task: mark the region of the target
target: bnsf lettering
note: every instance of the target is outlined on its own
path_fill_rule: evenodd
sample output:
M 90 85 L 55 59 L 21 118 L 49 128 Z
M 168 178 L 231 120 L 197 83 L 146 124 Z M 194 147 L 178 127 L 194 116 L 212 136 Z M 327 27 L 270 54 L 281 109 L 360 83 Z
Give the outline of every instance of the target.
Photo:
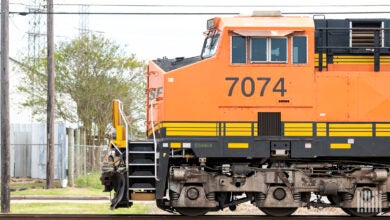
M 164 93 L 162 93 L 163 91 L 163 87 L 158 87 L 157 89 L 153 88 L 154 89 L 150 89 L 149 94 L 148 100 L 149 98 L 149 100 L 153 100 L 159 97 Z
M 258 91 L 259 96 L 263 96 L 266 94 L 267 88 L 270 83 L 274 85 L 272 91 L 272 92 L 276 93 L 280 93 L 280 96 L 284 97 L 284 95 L 287 91 L 285 88 L 284 78 L 282 77 L 278 79 L 276 83 L 273 84 L 271 81 L 273 81 L 271 78 L 267 77 L 258 77 L 255 82 L 255 80 L 251 77 L 244 77 L 242 80 L 238 77 L 226 77 L 225 80 L 227 81 L 231 81 L 231 83 L 230 88 L 228 92 L 228 96 L 232 96 L 234 92 L 237 85 L 241 87 L 241 94 L 246 97 L 252 97 L 256 92 L 257 85 L 259 85 L 259 93 Z

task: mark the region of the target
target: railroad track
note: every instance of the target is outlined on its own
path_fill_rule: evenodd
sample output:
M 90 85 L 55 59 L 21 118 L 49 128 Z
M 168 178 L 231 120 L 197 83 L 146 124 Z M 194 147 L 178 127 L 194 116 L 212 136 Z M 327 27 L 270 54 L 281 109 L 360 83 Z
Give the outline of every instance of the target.
M 61 220 L 77 220 L 82 219 L 89 220 L 119 220 L 123 219 L 130 220 L 182 220 L 194 219 L 194 217 L 189 217 L 178 215 L 85 215 L 79 214 L 75 215 L 71 214 L 67 215 L 63 214 L 0 214 L 0 219 L 15 220 L 24 220 L 28 219 L 39 220 L 46 220 L 50 219 Z M 308 220 L 312 219 L 321 220 L 334 220 L 349 219 L 353 219 L 353 217 L 347 216 L 299 216 L 279 217 L 275 217 L 256 215 L 239 215 L 241 216 L 233 215 L 208 215 L 196 217 L 197 220 L 246 220 L 250 219 L 273 220 L 279 219 L 298 220 Z M 378 216 L 376 217 L 372 217 L 364 218 L 365 220 L 376 219 L 386 219 L 390 216 Z

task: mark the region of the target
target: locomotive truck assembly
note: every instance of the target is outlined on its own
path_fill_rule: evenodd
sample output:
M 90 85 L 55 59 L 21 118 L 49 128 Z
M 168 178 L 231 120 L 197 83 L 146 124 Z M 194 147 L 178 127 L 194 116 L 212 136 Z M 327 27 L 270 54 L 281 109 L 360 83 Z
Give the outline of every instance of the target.
M 110 143 L 110 152 L 103 169 L 101 179 L 106 191 L 116 191 L 110 208 L 129 207 L 138 200 L 155 200 L 158 207 L 169 212 L 177 212 L 184 215 L 195 216 L 227 208 L 234 210 L 240 203 L 249 202 L 267 214 L 274 216 L 288 216 L 300 207 L 321 206 L 341 207 L 348 214 L 356 216 L 373 216 L 389 210 L 390 179 L 389 175 L 390 161 L 390 20 L 385 18 L 371 19 L 328 19 L 323 16 L 307 17 L 283 16 L 278 12 L 258 12 L 252 16 L 216 17 L 208 20 L 205 41 L 200 55 L 192 58 L 159 59 L 150 61 L 147 68 L 147 141 L 128 141 L 128 129 L 120 100 L 113 100 L 113 124 L 116 130 L 115 136 Z M 328 197 L 330 204 L 323 204 L 319 198 Z

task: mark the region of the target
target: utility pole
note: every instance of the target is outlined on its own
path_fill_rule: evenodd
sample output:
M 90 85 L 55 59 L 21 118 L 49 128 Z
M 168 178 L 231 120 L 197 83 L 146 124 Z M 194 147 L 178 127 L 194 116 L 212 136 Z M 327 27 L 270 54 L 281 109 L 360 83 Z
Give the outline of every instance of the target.
M 1 105 L 1 213 L 10 213 L 10 132 L 9 109 L 9 4 L 8 0 L 2 0 L 1 3 L 1 101 L 0 99 Z
M 47 59 L 48 79 L 48 87 L 47 110 L 47 162 L 46 167 L 47 165 L 46 180 L 46 188 L 49 189 L 54 187 L 54 142 L 55 144 L 54 135 L 54 94 L 55 90 L 54 83 L 54 77 L 55 73 L 54 66 L 54 46 L 53 13 L 53 0 L 47 0 L 47 51 L 48 55 Z
M 75 132 L 74 129 L 71 128 L 67 128 L 68 142 L 68 186 L 73 187 L 74 185 L 74 161 L 75 163 L 74 155 L 75 157 L 74 148 L 75 150 L 74 141 L 75 137 L 74 136 Z

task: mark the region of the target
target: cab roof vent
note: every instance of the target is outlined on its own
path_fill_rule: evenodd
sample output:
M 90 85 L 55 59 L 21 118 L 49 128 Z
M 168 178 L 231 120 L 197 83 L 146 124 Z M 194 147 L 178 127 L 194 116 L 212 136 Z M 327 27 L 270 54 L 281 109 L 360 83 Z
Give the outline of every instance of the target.
M 254 17 L 281 17 L 282 15 L 281 11 L 254 11 L 248 16 Z M 247 14 L 241 14 L 241 16 L 247 16 L 249 15 Z

